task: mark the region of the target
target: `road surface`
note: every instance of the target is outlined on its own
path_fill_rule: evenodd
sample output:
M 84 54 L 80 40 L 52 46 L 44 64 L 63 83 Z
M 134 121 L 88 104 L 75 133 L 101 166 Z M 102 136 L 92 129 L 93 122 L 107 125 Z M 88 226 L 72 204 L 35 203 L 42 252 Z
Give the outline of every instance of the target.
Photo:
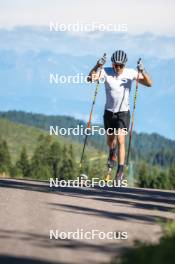
M 113 255 L 120 255 L 123 250 L 133 245 L 134 240 L 148 241 L 155 243 L 157 242 L 162 233 L 160 223 L 164 222 L 168 219 L 175 219 L 175 192 L 132 188 L 54 188 L 50 188 L 48 183 L 33 181 L 6 179 L 0 179 L 0 263 L 4 264 L 8 263 L 17 264 L 51 264 L 55 263 L 64 264 L 96 264 L 108 263 Z M 78 239 L 73 238 L 63 239 L 56 237 L 50 240 L 50 230 L 64 234 L 70 232 L 77 232 L 78 228 L 83 234 L 96 230 L 102 234 L 107 234 L 110 232 L 117 234 L 116 239 L 99 239 L 96 235 L 95 239 Z M 123 239 L 122 232 L 127 232 L 127 239 Z

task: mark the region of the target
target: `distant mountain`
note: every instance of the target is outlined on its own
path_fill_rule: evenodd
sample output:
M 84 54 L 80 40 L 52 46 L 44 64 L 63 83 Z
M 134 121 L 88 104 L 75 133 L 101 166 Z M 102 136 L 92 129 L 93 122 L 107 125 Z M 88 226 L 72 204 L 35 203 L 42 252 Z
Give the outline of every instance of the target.
M 147 33 L 142 35 L 132 36 L 128 34 L 107 33 L 103 32 L 84 35 L 76 35 L 64 32 L 49 32 L 47 28 L 21 27 L 10 30 L 0 29 L 0 76 L 1 84 L 0 88 L 1 110 L 6 111 L 13 109 L 50 115 L 64 115 L 73 116 L 79 119 L 87 120 L 94 91 L 94 85 L 82 83 L 49 84 L 49 77 L 50 73 L 62 75 L 71 75 L 82 74 L 87 75 L 90 69 L 101 55 L 106 51 L 108 57 L 107 66 L 111 65 L 110 58 L 112 52 L 119 48 L 126 50 L 129 59 L 127 67 L 135 68 L 138 57 L 142 57 L 146 69 L 150 74 L 153 80 L 153 88 L 143 88 L 140 84 L 138 96 L 135 127 L 136 131 L 150 133 L 157 132 L 169 138 L 175 139 L 175 124 L 173 116 L 174 108 L 175 88 L 174 77 L 175 62 L 174 57 L 175 37 L 156 36 Z M 101 85 L 98 94 L 93 116 L 93 122 L 102 122 L 105 99 L 105 94 L 103 85 Z M 133 88 L 131 96 L 131 106 L 133 101 Z
M 147 133 L 138 133 L 134 132 L 133 137 L 131 157 L 136 161 L 140 160 L 144 160 L 151 164 L 158 165 L 165 167 L 170 165 L 175 164 L 175 141 L 166 138 L 156 133 L 149 134 Z M 16 123 L 23 124 L 45 130 L 49 132 L 49 126 L 57 126 L 65 128 L 71 127 L 75 127 L 79 125 L 85 126 L 86 125 L 84 121 L 76 119 L 72 117 L 66 116 L 48 116 L 41 114 L 28 113 L 21 111 L 10 111 L 6 112 L 0 112 L 0 117 L 3 119 L 7 119 Z M 106 144 L 106 139 L 102 136 L 97 135 L 89 138 L 88 145 L 97 148 L 95 149 L 105 150 L 107 149 Z M 84 138 L 83 136 L 71 136 L 71 140 L 77 141 L 82 143 Z

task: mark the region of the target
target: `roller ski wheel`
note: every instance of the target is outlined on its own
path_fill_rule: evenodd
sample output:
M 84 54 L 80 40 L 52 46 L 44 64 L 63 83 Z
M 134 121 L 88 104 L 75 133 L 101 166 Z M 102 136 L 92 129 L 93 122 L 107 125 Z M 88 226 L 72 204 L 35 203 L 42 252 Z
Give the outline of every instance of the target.
M 104 178 L 105 182 L 107 182 L 111 180 L 112 178 L 111 174 L 112 172 L 112 168 L 108 168 L 108 170 Z

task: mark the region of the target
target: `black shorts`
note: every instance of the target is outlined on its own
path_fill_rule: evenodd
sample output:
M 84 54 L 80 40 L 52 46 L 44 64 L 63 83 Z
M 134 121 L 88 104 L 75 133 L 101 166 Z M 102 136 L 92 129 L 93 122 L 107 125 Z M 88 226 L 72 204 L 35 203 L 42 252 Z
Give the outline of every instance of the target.
M 107 129 L 111 128 L 113 132 L 114 129 L 122 129 L 122 128 L 126 130 L 127 131 L 129 131 L 130 117 L 130 111 L 124 111 L 116 113 L 110 112 L 112 111 L 105 110 L 103 118 L 104 118 L 104 126 L 106 131 Z

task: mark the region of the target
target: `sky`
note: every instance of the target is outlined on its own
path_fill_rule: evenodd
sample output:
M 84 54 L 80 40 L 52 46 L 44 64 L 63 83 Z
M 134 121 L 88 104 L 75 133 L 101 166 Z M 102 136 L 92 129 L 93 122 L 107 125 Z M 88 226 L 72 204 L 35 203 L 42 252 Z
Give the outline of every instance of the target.
M 132 0 L 110 0 L 106 1 L 96 0 L 90 0 L 86 1 L 78 0 L 24 0 L 0 0 L 0 27 L 9 27 L 29 25 L 48 25 L 50 21 L 57 21 L 60 23 L 72 23 L 78 20 L 85 23 L 92 21 L 100 21 L 106 24 L 109 23 L 123 23 L 128 25 L 128 30 L 130 34 L 140 34 L 146 32 L 162 35 L 175 35 L 174 19 L 175 1 L 173 0 Z

